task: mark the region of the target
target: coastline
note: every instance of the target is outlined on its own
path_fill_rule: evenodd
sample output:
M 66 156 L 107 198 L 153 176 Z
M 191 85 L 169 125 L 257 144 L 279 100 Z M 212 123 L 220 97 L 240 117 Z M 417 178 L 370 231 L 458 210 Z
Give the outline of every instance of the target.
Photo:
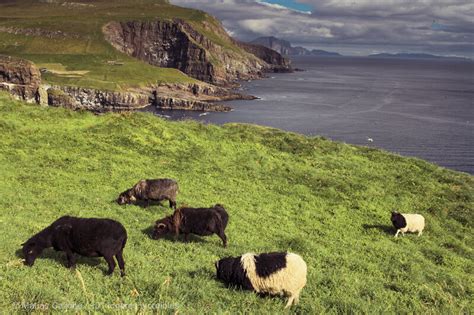
M 177 111 L 158 111 L 157 115 L 174 120 L 193 119 L 206 123 L 223 124 L 231 122 L 240 122 L 268 126 L 311 136 L 319 135 L 327 138 L 352 144 L 375 147 L 406 156 L 418 157 L 445 167 L 474 174 L 474 152 L 469 146 L 469 117 L 456 114 L 466 105 L 468 93 L 474 93 L 467 82 L 458 88 L 453 85 L 463 81 L 462 71 L 466 72 L 473 64 L 460 61 L 440 60 L 411 61 L 372 58 L 328 57 L 305 57 L 293 59 L 293 66 L 307 70 L 288 74 L 272 73 L 266 78 L 249 82 L 242 82 L 242 87 L 237 91 L 260 97 L 256 100 L 225 102 L 235 110 L 228 113 L 211 113 L 205 114 Z M 306 61 L 319 60 L 317 66 L 305 66 Z M 447 73 L 446 78 L 432 75 L 441 71 Z M 385 74 L 380 74 L 379 68 L 384 66 Z M 451 105 L 445 103 L 445 99 L 450 100 Z M 425 129 L 419 129 L 420 124 L 424 125 Z M 433 83 L 440 87 L 433 89 Z M 434 139 L 431 134 L 439 134 Z M 348 88 L 343 87 L 347 82 Z

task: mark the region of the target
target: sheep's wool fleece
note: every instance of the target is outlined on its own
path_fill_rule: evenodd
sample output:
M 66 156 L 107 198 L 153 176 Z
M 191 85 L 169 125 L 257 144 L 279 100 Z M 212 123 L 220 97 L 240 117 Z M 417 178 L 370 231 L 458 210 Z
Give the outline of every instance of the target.
M 286 268 L 279 270 L 267 277 L 263 278 L 258 276 L 256 272 L 255 259 L 255 254 L 251 253 L 247 253 L 242 256 L 241 261 L 242 266 L 254 288 L 258 292 L 265 293 L 269 293 L 274 295 L 279 294 L 284 294 L 288 296 L 298 296 L 300 291 L 306 284 L 307 266 L 303 259 L 299 255 L 291 253 L 287 253 L 286 258 Z
M 425 224 L 425 219 L 422 215 L 418 214 L 402 214 L 406 221 L 407 225 L 405 228 L 401 228 L 400 231 L 404 232 L 421 232 L 424 230 Z

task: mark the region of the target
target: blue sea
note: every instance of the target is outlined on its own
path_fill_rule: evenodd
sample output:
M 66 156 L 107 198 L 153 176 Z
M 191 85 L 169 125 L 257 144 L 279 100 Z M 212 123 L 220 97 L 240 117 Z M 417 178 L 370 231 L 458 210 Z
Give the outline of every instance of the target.
M 203 113 L 183 111 L 159 111 L 155 114 L 168 116 L 172 119 L 192 118 L 210 123 L 221 124 L 229 122 L 242 122 L 270 126 L 307 135 L 318 135 L 343 142 L 380 148 L 403 155 L 419 157 L 445 167 L 474 174 L 474 62 L 455 60 L 384 59 L 363 57 L 299 57 L 292 59 L 293 66 L 307 70 L 288 74 L 271 74 L 265 79 L 242 83 L 241 92 L 259 97 L 258 100 L 225 102 L 235 109 L 229 113 Z

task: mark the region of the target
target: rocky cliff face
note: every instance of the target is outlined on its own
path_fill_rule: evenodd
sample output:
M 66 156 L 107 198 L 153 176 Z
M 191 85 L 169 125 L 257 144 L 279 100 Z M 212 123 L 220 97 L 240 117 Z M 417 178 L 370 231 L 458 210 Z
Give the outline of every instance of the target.
M 176 68 L 197 79 L 210 83 L 220 85 L 228 85 L 237 80 L 246 80 L 261 77 L 264 71 L 273 71 L 275 67 L 261 58 L 263 53 L 259 52 L 260 56 L 254 55 L 251 50 L 249 54 L 244 51 L 235 52 L 218 45 L 196 30 L 189 23 L 176 19 L 171 21 L 145 21 L 111 22 L 104 26 L 103 31 L 107 40 L 118 50 L 156 66 Z M 225 41 L 229 43 L 235 43 L 222 28 L 204 23 L 204 28 L 216 33 Z M 277 62 L 276 58 L 265 58 Z M 281 68 L 289 66 L 281 63 Z
M 108 41 L 117 49 L 129 55 L 147 62 L 155 66 L 164 67 L 176 68 L 193 77 L 203 81 L 214 83 L 220 79 L 216 77 L 215 69 L 209 60 L 206 51 L 195 42 L 191 38 L 184 30 L 182 23 L 164 22 L 152 22 L 132 21 L 130 22 L 111 22 L 104 27 L 104 32 Z M 201 42 L 206 41 L 201 38 Z
M 250 53 L 265 61 L 270 67 L 273 72 L 291 72 L 292 70 L 290 62 L 287 58 L 285 58 L 279 53 L 271 49 L 264 46 L 251 44 L 247 43 L 240 42 L 236 43 L 245 50 Z

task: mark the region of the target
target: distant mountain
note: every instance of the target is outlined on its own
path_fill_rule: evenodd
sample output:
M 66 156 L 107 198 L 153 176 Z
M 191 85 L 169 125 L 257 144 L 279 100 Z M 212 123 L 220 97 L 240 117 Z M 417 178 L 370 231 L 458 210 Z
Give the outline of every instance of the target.
M 317 56 L 341 56 L 339 53 L 313 49 L 314 50 L 309 50 L 306 48 L 299 46 L 293 47 L 290 42 L 271 36 L 266 37 L 260 37 L 250 42 L 252 44 L 261 45 L 276 51 L 282 55 L 299 56 L 308 56 L 312 55 Z
M 446 56 L 441 56 L 423 53 L 397 53 L 391 54 L 393 53 L 381 53 L 377 54 L 372 54 L 367 57 L 380 58 L 389 58 L 410 59 L 437 59 L 466 60 L 470 60 L 472 59 L 462 57 Z
M 324 56 L 342 56 L 342 55 L 336 52 L 331 52 L 323 50 L 318 50 L 315 49 L 311 50 L 311 55 Z

